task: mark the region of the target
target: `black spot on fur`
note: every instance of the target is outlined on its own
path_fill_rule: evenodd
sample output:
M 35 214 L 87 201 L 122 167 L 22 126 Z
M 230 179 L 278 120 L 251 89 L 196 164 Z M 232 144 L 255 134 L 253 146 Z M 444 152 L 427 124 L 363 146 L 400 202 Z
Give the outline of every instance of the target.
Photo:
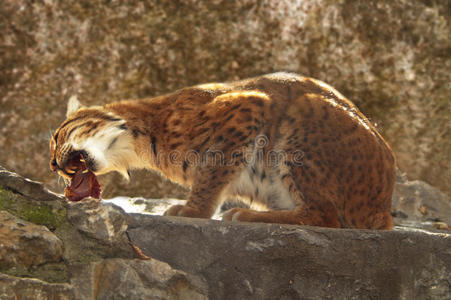
M 241 152 L 236 152 L 232 153 L 231 157 L 232 155 L 232 159 L 233 158 L 239 157 L 243 155 L 243 153 Z
M 183 143 L 175 143 L 170 145 L 171 149 L 174 149 L 181 145 Z
M 263 107 L 264 105 L 263 100 L 261 99 L 257 99 L 259 98 L 256 99 L 253 101 L 255 105 L 260 106 L 258 107 Z
M 134 138 L 136 138 L 140 135 L 146 135 L 146 132 L 141 130 L 137 128 L 133 128 L 135 129 L 132 129 L 132 134 Z
M 208 128 L 202 128 L 202 129 L 198 131 L 198 133 L 199 135 L 203 133 L 204 133 L 210 129 Z
M 237 105 L 233 105 L 229 110 L 230 111 L 232 111 L 237 109 L 242 105 L 240 104 L 235 104 Z
M 247 136 L 241 136 L 239 139 L 240 142 L 243 142 L 246 138 L 247 140 Z
M 193 128 L 197 128 L 205 124 L 208 120 L 205 120 L 201 121 L 201 122 L 194 125 Z
M 231 114 L 223 121 L 226 122 L 233 118 L 234 116 L 234 114 Z
M 251 111 L 251 109 L 249 108 L 244 108 L 240 109 L 240 112 L 245 112 L 250 113 Z
M 157 156 L 156 145 L 156 139 L 153 135 L 151 138 L 151 147 L 153 152 L 155 156 Z
M 201 148 L 210 140 L 210 136 L 208 136 L 201 144 L 196 147 L 196 148 L 200 149 Z

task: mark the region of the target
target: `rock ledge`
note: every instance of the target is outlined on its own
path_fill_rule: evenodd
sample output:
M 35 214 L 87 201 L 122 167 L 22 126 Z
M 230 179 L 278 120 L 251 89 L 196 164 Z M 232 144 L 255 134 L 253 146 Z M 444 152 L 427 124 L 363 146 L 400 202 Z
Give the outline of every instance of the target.
M 391 231 L 379 231 L 323 228 L 272 224 L 249 224 L 171 217 L 157 217 L 138 215 L 132 215 L 128 231 L 132 239 L 147 255 L 154 257 L 188 273 L 201 275 L 208 280 L 210 299 L 355 299 L 360 298 L 383 299 L 444 299 L 451 295 L 451 233 L 398 227 Z

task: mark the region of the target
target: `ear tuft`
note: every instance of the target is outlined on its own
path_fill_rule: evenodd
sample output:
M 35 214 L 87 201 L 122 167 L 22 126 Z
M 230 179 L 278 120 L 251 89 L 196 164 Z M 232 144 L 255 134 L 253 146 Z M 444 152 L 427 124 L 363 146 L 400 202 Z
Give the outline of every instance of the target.
M 83 107 L 81 103 L 79 101 L 76 96 L 71 96 L 68 101 L 66 116 L 68 118 L 81 108 Z

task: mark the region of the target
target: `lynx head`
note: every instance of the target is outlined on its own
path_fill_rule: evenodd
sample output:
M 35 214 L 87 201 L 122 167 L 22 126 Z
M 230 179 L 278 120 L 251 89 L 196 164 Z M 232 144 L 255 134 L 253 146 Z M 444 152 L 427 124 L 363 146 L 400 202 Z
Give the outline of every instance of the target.
M 59 175 L 65 178 L 66 182 L 73 181 L 75 176 L 79 173 L 81 167 L 85 173 L 91 172 L 96 175 L 102 174 L 112 171 L 118 171 L 128 178 L 129 158 L 134 151 L 133 144 L 127 128 L 126 121 L 101 106 L 87 107 L 82 106 L 75 96 L 69 99 L 66 117 L 67 118 L 59 127 L 52 136 L 50 143 L 50 151 L 51 155 L 50 164 L 51 171 L 57 171 Z

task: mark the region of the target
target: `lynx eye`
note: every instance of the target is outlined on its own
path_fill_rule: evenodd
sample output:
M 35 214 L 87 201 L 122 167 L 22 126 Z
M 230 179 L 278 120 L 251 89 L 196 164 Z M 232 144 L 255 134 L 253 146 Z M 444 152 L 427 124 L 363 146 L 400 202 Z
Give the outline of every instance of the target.
M 54 172 L 58 170 L 59 168 L 59 167 L 55 158 L 53 158 L 50 163 L 50 169 Z

